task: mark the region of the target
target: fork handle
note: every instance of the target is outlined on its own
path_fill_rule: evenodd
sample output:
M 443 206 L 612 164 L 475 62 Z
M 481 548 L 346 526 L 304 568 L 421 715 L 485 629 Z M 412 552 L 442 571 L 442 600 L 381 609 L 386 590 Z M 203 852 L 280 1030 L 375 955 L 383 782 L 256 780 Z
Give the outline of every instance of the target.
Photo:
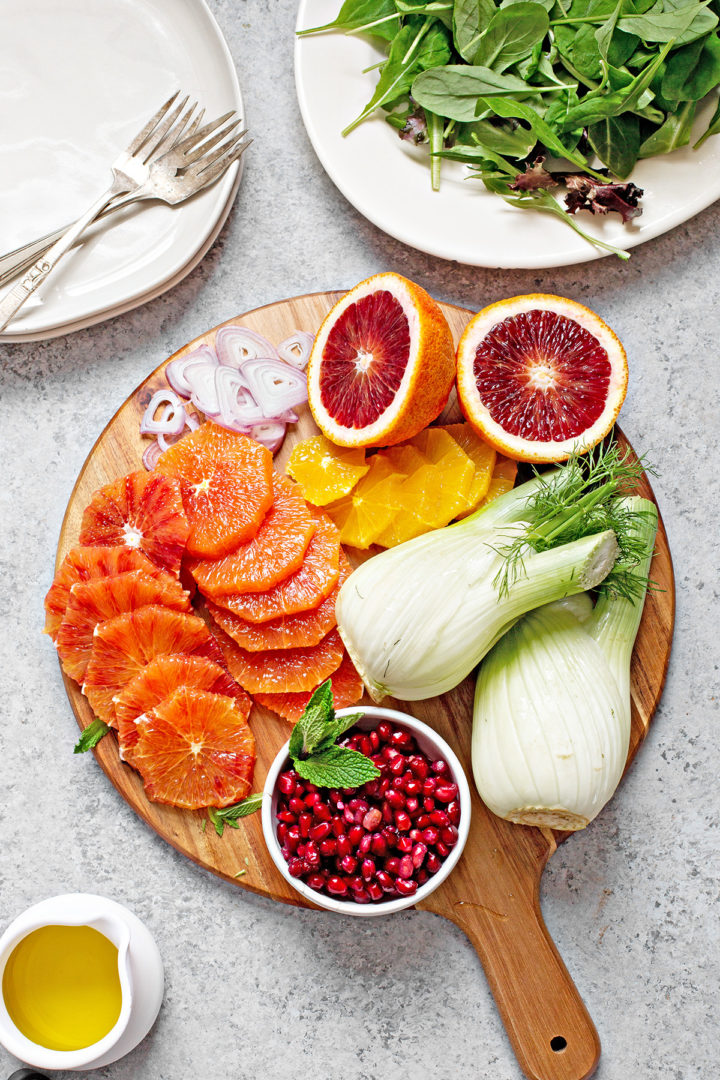
M 98 216 L 117 195 L 126 191 L 127 187 L 120 187 L 116 181 L 111 187 L 90 206 L 86 213 L 67 229 L 45 254 L 39 258 L 25 275 L 0 303 L 0 330 L 4 329 L 31 294 L 43 284 L 56 265 L 83 232 Z

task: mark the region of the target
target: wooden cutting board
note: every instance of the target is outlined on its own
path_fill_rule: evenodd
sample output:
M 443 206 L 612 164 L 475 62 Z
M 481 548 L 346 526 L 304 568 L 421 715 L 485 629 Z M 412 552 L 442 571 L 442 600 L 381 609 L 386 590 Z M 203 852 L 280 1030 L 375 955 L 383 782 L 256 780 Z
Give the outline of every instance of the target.
M 492 815 L 474 793 L 470 833 L 463 856 L 453 873 L 420 907 L 449 918 L 465 931 L 478 953 L 521 1068 L 531 1080 L 583 1080 L 595 1071 L 601 1049 L 595 1027 L 546 929 L 539 906 L 539 883 L 545 864 L 565 835 L 554 831 L 512 825 Z M 149 803 L 137 774 L 119 760 L 115 738 L 108 735 L 94 752 L 102 768 L 129 805 L 163 838 L 198 864 L 235 884 L 286 903 L 307 906 L 278 873 L 266 851 L 258 814 L 241 820 L 239 830 L 227 829 L 220 839 L 204 815 Z M 666 535 L 661 520 L 651 574 L 658 587 L 648 595 L 632 661 L 632 732 L 628 766 L 645 736 L 662 691 L 670 653 L 674 619 L 674 579 Z M 97 488 L 139 467 L 146 442 L 139 435 L 139 421 L 154 389 L 165 385 L 162 363 L 118 410 L 93 448 L 75 485 L 62 527 L 58 551 L 58 564 L 77 540 L 83 510 Z M 470 738 L 474 682 L 471 677 L 449 694 L 423 702 L 386 702 L 429 723 L 453 745 L 470 778 Z M 225 324 L 248 326 L 277 344 L 299 328 L 313 333 L 341 293 L 318 293 L 286 300 L 254 310 Z M 269 764 L 288 737 L 290 725 L 257 707 L 250 716 L 258 753 L 254 790 L 261 790 Z M 281 470 L 295 442 L 317 431 L 307 409 L 295 429 L 291 429 L 275 462 Z M 76 684 L 66 678 L 66 689 L 79 725 L 84 728 L 94 716 Z M 445 304 L 443 310 L 457 339 L 472 313 Z M 181 349 L 177 357 L 203 343 L 213 344 L 216 327 Z M 460 417 L 453 399 L 446 413 L 449 420 Z M 641 485 L 643 495 L 654 498 L 646 478 Z

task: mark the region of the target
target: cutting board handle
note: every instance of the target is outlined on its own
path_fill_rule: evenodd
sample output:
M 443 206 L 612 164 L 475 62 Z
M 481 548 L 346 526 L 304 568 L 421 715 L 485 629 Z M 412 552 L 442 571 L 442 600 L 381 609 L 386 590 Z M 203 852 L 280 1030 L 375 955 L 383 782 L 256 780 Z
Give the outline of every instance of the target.
M 495 911 L 478 903 L 458 901 L 452 913 L 445 912 L 467 935 L 479 955 L 509 1037 L 523 1072 L 531 1080 L 585 1080 L 595 1072 L 600 1056 L 600 1041 L 593 1022 L 545 926 L 539 906 L 539 890 L 537 886 L 533 894 L 509 894 L 505 911 Z

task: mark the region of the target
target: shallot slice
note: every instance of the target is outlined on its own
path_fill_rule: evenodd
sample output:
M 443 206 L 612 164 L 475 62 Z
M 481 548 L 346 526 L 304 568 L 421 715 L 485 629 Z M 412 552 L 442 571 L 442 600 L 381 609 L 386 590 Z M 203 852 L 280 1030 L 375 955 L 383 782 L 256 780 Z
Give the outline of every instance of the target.
M 307 367 L 314 339 L 313 335 L 305 331 L 297 330 L 277 346 L 277 353 L 280 358 L 298 369 L 303 370 Z
M 157 439 L 154 439 L 146 448 L 142 456 L 142 463 L 147 471 L 153 471 L 158 461 L 161 452 L 162 452 Z
M 266 417 L 274 417 L 307 401 L 307 380 L 304 373 L 280 360 L 271 358 L 252 358 L 242 362 L 240 370 L 245 377 L 252 393 Z
M 194 431 L 200 426 L 198 418 L 192 414 L 187 414 L 185 426 L 182 432 L 177 435 L 167 436 L 162 433 L 158 434 L 157 439 L 160 449 L 163 452 L 180 439 L 188 431 Z
M 285 436 L 286 429 L 285 424 L 279 421 L 266 421 L 266 422 L 253 426 L 249 433 L 251 437 L 265 446 L 273 453 L 281 446 Z
M 230 429 L 247 434 L 251 427 L 267 419 L 248 388 L 246 379 L 238 370 L 220 365 L 215 371 L 215 386 L 219 407 L 218 423 Z
M 240 369 L 244 360 L 261 357 L 270 357 L 277 358 L 278 354 L 274 346 L 260 334 L 247 328 L 238 326 L 226 326 L 219 329 L 215 339 L 215 347 L 218 359 L 225 366 Z
M 171 435 L 180 434 L 184 428 L 186 420 L 186 412 L 177 395 L 169 390 L 160 389 L 153 394 L 143 416 L 140 427 L 140 434 L 164 434 Z M 159 417 L 156 417 L 156 411 L 164 405 Z
M 191 401 L 199 411 L 214 417 L 219 414 L 220 408 L 215 385 L 215 373 L 219 365 L 217 358 L 213 353 L 209 356 L 197 359 L 186 367 L 184 373 L 185 378 L 191 389 Z
M 173 390 L 182 397 L 189 398 L 192 392 L 192 388 L 185 377 L 185 370 L 188 365 L 200 360 L 205 360 L 209 363 L 217 364 L 218 360 L 213 351 L 206 345 L 200 345 L 193 351 L 170 361 L 165 370 L 166 377 Z

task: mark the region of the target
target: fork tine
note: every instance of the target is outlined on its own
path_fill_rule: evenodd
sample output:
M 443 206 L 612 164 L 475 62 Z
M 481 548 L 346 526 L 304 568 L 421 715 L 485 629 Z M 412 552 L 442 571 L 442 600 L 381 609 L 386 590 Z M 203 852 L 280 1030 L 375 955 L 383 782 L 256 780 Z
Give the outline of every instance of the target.
M 188 138 L 194 134 L 198 129 L 205 115 L 205 109 L 201 109 L 199 113 L 187 130 L 185 134 L 185 138 Z M 175 145 L 177 146 L 180 140 L 178 139 Z
M 237 136 L 235 130 L 241 121 L 238 117 L 219 130 L 211 138 L 204 140 L 190 151 L 186 153 L 184 163 L 185 167 L 189 166 L 207 156 L 211 150 L 230 136 Z
M 143 161 L 147 162 L 154 153 L 155 149 L 160 145 L 168 133 L 173 127 L 189 99 L 188 95 L 170 112 L 152 134 L 148 138 L 141 148 Z
M 239 136 L 218 148 L 207 161 L 203 161 L 197 169 L 197 177 L 204 182 L 209 182 L 211 178 L 221 174 L 227 167 L 243 153 L 252 142 L 252 138 L 243 142 L 244 132 Z
M 209 123 L 195 132 L 195 134 L 186 138 L 177 146 L 177 150 L 187 153 L 215 131 L 223 124 L 235 115 L 233 109 L 216 120 Z
M 196 119 L 191 125 L 190 122 L 193 114 L 198 107 L 198 102 L 193 102 L 183 115 L 178 118 L 171 126 L 165 135 L 155 148 L 153 155 L 156 158 L 175 147 L 180 140 L 195 129 L 194 125 L 198 124 Z M 202 117 L 202 110 L 200 114 Z
M 178 89 L 161 107 L 136 137 L 127 149 L 127 154 L 131 156 L 135 154 L 156 127 L 179 96 L 180 92 Z

